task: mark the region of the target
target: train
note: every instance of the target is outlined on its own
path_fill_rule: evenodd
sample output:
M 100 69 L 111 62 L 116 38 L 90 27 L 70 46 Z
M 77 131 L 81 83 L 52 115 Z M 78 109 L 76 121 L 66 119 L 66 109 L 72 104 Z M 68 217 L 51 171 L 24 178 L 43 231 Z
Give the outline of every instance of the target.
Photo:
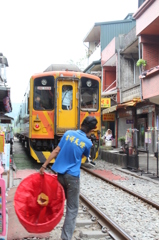
M 89 160 L 94 161 L 98 156 L 101 127 L 101 106 L 100 102 L 101 94 L 101 81 L 98 76 L 82 72 L 76 65 L 70 64 L 52 64 L 45 70 L 43 72 L 32 75 L 29 82 L 23 98 L 22 103 L 20 106 L 20 110 L 14 125 L 14 134 L 28 150 L 33 159 L 39 163 L 44 163 L 53 150 L 58 144 L 61 138 L 66 131 L 71 129 L 74 130 L 80 129 L 80 126 L 83 120 L 86 116 L 95 116 L 98 122 L 97 127 L 92 133 L 90 137 L 93 143 Z M 65 109 L 63 105 L 64 89 L 70 90 L 71 103 Z M 82 163 L 88 162 L 88 158 L 84 157 L 82 159 Z M 55 159 L 50 162 L 54 163 Z

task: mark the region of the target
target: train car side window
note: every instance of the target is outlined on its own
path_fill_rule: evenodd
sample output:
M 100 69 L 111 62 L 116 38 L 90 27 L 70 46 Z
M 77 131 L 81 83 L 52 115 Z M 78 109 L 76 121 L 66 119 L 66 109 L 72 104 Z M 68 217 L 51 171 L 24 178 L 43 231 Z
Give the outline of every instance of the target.
M 30 109 L 29 101 L 30 99 L 28 95 L 27 97 L 27 114 L 29 114 L 29 107 Z
M 54 77 L 50 76 L 46 76 L 44 77 L 36 78 L 34 81 L 34 100 L 33 98 L 34 104 L 34 109 L 37 110 L 41 110 L 45 111 L 46 110 L 50 110 L 54 109 Z
M 62 88 L 62 109 L 65 110 L 71 110 L 72 108 L 73 101 L 72 100 L 73 91 L 72 90 L 72 86 L 70 85 L 63 85 Z

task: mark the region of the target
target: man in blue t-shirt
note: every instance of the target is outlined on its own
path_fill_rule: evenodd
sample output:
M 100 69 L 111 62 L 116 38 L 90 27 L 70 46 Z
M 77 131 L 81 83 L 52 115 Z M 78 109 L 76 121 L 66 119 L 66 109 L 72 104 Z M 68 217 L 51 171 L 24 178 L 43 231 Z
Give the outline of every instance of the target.
M 81 129 L 76 131 L 72 130 L 67 131 L 63 136 L 57 147 L 53 151 L 45 162 L 40 169 L 40 174 L 43 174 L 47 166 L 53 158 L 57 157 L 55 162 L 52 167 L 52 170 L 58 174 L 58 180 L 63 187 L 65 192 L 65 196 L 67 200 L 66 210 L 66 214 L 61 236 L 62 240 L 71 240 L 75 227 L 76 219 L 78 212 L 79 201 L 80 183 L 80 172 L 81 160 L 83 155 L 89 157 L 90 150 L 92 146 L 91 140 L 87 138 L 91 133 L 92 130 L 96 128 L 97 121 L 95 117 L 87 116 L 83 121 L 81 125 Z

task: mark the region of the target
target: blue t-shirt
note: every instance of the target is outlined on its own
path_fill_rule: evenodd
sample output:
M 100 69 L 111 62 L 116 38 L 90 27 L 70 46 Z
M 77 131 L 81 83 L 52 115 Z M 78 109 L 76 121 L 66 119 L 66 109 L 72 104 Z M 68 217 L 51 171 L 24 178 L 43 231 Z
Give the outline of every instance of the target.
M 62 138 L 58 145 L 61 149 L 51 169 L 58 173 L 62 174 L 67 173 L 73 176 L 80 176 L 80 170 L 82 155 L 84 155 L 89 158 L 90 148 L 92 147 L 92 143 L 90 139 L 88 139 L 86 135 L 83 131 L 79 130 L 76 131 L 70 130 L 66 132 L 65 133 Z

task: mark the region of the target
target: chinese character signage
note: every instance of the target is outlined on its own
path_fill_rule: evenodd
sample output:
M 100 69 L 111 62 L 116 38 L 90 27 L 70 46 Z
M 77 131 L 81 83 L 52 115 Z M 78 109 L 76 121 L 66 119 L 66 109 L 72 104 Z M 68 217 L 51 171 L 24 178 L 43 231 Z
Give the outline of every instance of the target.
M 4 148 L 4 152 L 2 154 L 2 162 L 5 166 L 5 170 L 8 171 L 9 171 L 10 157 L 10 144 L 8 143 L 6 144 L 5 144 Z
M 103 108 L 107 108 L 111 106 L 111 99 L 109 98 L 101 98 L 101 107 Z
M 2 134 L 4 133 L 0 134 L 0 153 L 4 152 L 4 134 Z
M 133 119 L 126 119 L 126 124 L 133 124 L 133 122 L 134 124 Z
M 145 132 L 145 143 L 148 143 L 148 132 Z
M 151 143 L 151 132 L 149 132 L 148 135 L 148 143 Z
M 103 116 L 103 121 L 115 121 L 115 114 L 113 113 L 107 113 L 109 114 L 105 114 L 101 115 Z

